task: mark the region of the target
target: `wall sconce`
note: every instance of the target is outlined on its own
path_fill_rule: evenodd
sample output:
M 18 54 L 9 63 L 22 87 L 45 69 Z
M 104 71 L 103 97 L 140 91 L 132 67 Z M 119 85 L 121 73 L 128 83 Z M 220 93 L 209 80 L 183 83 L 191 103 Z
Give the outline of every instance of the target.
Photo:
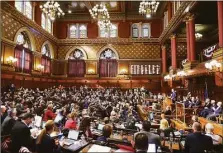
M 42 72 L 44 70 L 44 66 L 40 64 L 38 65 L 37 66 L 37 70 Z
M 121 69 L 120 72 L 121 75 L 123 75 L 127 74 L 127 70 L 125 69 Z
M 18 59 L 11 56 L 10 55 L 7 59 L 6 57 L 6 61 L 8 65 L 13 66 L 14 66 L 14 64 L 17 60 Z
M 182 70 L 183 71 L 178 71 L 177 74 L 178 77 L 182 77 L 186 76 L 186 72 Z
M 213 72 L 220 72 L 221 66 L 222 66 L 221 63 L 215 60 L 212 60 L 212 61 L 205 63 L 205 67 L 208 71 Z
M 202 38 L 203 36 L 203 35 L 199 33 L 195 33 L 195 38 L 198 40 Z
M 169 75 L 164 76 L 164 80 L 167 81 L 173 78 L 168 74 Z
M 95 74 L 95 70 L 93 69 L 88 69 L 88 74 Z

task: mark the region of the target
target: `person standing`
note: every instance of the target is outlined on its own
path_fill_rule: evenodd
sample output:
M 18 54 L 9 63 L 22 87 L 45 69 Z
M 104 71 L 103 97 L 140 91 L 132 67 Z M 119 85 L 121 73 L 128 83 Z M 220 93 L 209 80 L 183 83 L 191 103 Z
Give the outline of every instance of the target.
M 13 126 L 11 134 L 12 146 L 12 153 L 18 153 L 21 147 L 25 147 L 29 149 L 32 148 L 32 142 L 30 130 L 29 125 L 32 123 L 33 115 L 29 113 L 27 113 L 22 116 L 22 121 L 16 121 L 15 125 Z
M 201 133 L 202 129 L 201 124 L 197 122 L 195 122 L 192 127 L 194 132 L 195 133 L 190 134 L 186 137 L 185 144 L 185 148 L 184 152 L 187 153 L 205 153 L 206 151 L 210 151 L 213 147 L 213 145 L 212 138 L 208 136 Z

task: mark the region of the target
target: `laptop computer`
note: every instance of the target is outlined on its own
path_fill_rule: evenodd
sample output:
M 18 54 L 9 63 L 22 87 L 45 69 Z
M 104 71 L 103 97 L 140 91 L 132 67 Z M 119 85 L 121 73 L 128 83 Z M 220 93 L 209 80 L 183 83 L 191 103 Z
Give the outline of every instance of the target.
M 148 148 L 147 153 L 156 153 L 156 145 L 154 144 L 149 144 Z
M 64 144 L 66 145 L 70 145 L 73 144 L 77 139 L 78 141 L 79 131 L 75 130 L 74 130 L 69 130 L 68 137 L 68 138 L 64 140 Z
M 102 124 L 98 124 L 98 125 L 97 129 L 101 131 L 102 131 L 104 126 L 106 125 Z

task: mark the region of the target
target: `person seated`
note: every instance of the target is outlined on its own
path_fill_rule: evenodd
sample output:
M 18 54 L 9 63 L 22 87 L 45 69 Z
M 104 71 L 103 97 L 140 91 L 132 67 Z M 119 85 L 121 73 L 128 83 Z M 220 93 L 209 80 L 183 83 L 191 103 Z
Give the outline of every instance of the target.
M 43 121 L 53 120 L 56 116 L 53 112 L 52 110 L 53 108 L 53 104 L 49 104 L 45 113 L 44 114 Z
M 195 106 L 198 107 L 201 105 L 201 101 L 199 100 L 198 96 L 196 96 L 195 101 Z
M 46 123 L 44 128 L 41 132 L 37 138 L 36 144 L 37 152 L 38 153 L 55 153 L 57 148 L 57 145 L 54 139 L 52 139 L 50 135 L 54 130 L 54 121 L 52 120 L 48 120 Z
M 91 121 L 89 117 L 84 117 L 80 124 L 79 131 L 82 131 L 84 133 L 85 137 L 87 137 L 88 139 L 88 137 L 92 138 L 92 134 L 90 129 L 91 123 Z
M 107 138 L 109 138 L 112 132 L 112 127 L 109 125 L 105 125 L 103 128 L 102 132 L 102 136 L 98 137 L 97 140 L 100 141 L 106 142 L 107 140 Z
M 155 144 L 157 147 L 162 145 L 161 144 L 160 136 L 151 132 L 150 133 L 151 124 L 150 122 L 145 120 L 146 121 L 143 121 L 142 125 L 142 129 L 141 131 L 134 134 L 134 140 L 135 142 L 136 135 L 140 133 L 143 133 L 147 135 L 148 139 L 148 143 Z
M 198 117 L 199 116 L 193 115 L 191 119 L 191 121 L 189 125 L 189 127 L 193 127 L 192 126 L 195 122 L 200 123 Z
M 175 132 L 175 124 L 176 123 L 172 122 L 170 123 L 170 127 L 166 128 L 164 128 L 163 132 L 165 137 L 172 137 L 170 136 L 175 137 L 174 130 Z
M 206 135 L 211 137 L 213 141 L 213 144 L 216 145 L 222 144 L 222 138 L 218 135 L 216 135 L 212 132 L 214 132 L 214 127 L 211 123 L 207 123 L 205 127 Z
M 205 153 L 203 152 L 208 151 L 212 150 L 213 146 L 212 138 L 201 133 L 202 129 L 202 128 L 200 123 L 196 122 L 192 125 L 192 128 L 194 132 L 191 134 L 187 135 L 186 139 L 185 140 L 184 152 L 187 153 Z
M 135 144 L 134 142 L 135 153 L 147 153 L 148 148 L 149 144 L 148 137 L 145 133 L 138 133 L 135 137 Z
M 222 102 L 218 102 L 217 105 L 217 107 L 212 107 L 213 112 L 209 114 L 207 118 L 210 119 L 216 120 L 216 118 L 215 117 L 222 113 Z
M 167 105 L 165 113 L 163 114 L 167 115 L 171 115 L 172 114 L 171 109 L 171 108 L 172 107 L 168 106 Z
M 68 119 L 65 124 L 65 127 L 63 128 L 68 129 L 77 129 L 77 124 L 75 119 L 77 115 L 77 114 L 73 112 L 69 114 L 68 115 L 67 117 Z

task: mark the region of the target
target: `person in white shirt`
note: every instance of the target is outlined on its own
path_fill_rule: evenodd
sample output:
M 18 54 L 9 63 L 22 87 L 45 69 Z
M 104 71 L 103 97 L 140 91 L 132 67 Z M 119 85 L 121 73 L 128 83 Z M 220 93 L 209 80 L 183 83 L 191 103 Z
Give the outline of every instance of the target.
M 206 135 L 211 137 L 213 141 L 213 144 L 216 145 L 222 144 L 222 138 L 218 135 L 216 135 L 212 132 L 214 131 L 214 127 L 211 123 L 207 123 L 205 127 Z

